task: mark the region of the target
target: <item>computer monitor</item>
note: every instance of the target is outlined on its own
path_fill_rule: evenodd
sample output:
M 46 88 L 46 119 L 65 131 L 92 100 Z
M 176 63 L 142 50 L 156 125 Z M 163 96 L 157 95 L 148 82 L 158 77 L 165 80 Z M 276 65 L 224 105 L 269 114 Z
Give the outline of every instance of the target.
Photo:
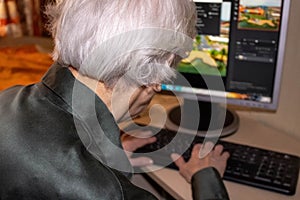
M 290 0 L 194 0 L 197 8 L 198 20 L 196 29 L 198 33 L 194 41 L 193 49 L 188 58 L 182 60 L 178 66 L 177 70 L 180 74 L 172 84 L 162 84 L 162 91 L 171 91 L 177 95 L 184 97 L 184 106 L 171 110 L 166 127 L 172 129 L 178 129 L 180 124 L 180 129 L 186 131 L 198 129 L 198 134 L 207 136 L 209 129 L 212 137 L 216 136 L 215 130 L 220 130 L 223 136 L 234 133 L 238 128 L 240 122 L 236 113 L 223 109 L 227 104 L 273 111 L 277 110 L 284 55 L 290 4 Z M 195 105 L 190 105 L 197 102 L 200 115 L 196 117 L 198 111 Z

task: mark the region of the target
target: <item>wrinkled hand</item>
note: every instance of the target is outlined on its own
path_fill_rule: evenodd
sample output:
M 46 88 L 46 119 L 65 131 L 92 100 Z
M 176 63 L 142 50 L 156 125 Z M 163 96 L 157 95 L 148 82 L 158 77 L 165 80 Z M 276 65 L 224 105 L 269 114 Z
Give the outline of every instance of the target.
M 223 152 L 223 146 L 221 145 L 217 145 L 212 151 L 214 143 L 208 142 L 204 145 L 198 144 L 194 146 L 191 156 L 190 160 L 186 163 L 184 160 L 180 155 L 176 154 L 172 154 L 171 156 L 173 160 L 178 167 L 179 168 L 179 172 L 186 180 L 186 181 L 190 183 L 191 181 L 192 176 L 197 172 L 205 168 L 209 167 L 213 167 L 217 169 L 217 170 L 222 177 L 224 173 L 226 168 L 226 163 L 229 157 L 229 153 L 227 152 Z
M 145 166 L 148 165 L 153 164 L 153 160 L 147 157 L 145 157 L 131 158 L 132 153 L 139 148 L 156 141 L 156 137 L 150 137 L 152 136 L 152 132 L 151 131 L 147 131 L 133 130 L 122 135 L 121 138 L 122 145 L 128 157 L 130 162 L 133 167 Z

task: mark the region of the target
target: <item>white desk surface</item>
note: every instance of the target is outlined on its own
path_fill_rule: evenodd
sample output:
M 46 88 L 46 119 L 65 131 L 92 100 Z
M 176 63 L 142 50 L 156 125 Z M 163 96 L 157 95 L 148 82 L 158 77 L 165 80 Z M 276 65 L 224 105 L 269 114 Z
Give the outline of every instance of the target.
M 225 139 L 225 140 L 263 148 L 292 154 L 300 156 L 300 140 L 292 137 L 287 134 L 274 129 L 263 124 L 250 117 L 248 112 L 239 112 L 240 122 L 240 127 L 237 133 Z M 145 171 L 155 171 L 147 174 L 176 199 L 191 199 L 191 186 L 181 177 L 177 171 L 165 168 L 156 171 L 157 166 L 149 166 Z M 231 200 L 254 200 L 252 199 L 261 200 L 300 200 L 300 182 L 299 177 L 296 193 L 294 196 L 289 196 L 252 187 L 227 181 L 224 181 Z M 177 102 L 168 96 L 158 96 L 152 102 L 152 104 L 161 103 L 168 109 Z M 145 114 L 136 120 L 139 122 L 149 123 L 148 114 Z M 162 109 L 152 109 L 156 112 L 153 112 L 152 120 L 157 121 L 156 115 L 157 116 L 161 114 L 155 115 L 157 111 Z

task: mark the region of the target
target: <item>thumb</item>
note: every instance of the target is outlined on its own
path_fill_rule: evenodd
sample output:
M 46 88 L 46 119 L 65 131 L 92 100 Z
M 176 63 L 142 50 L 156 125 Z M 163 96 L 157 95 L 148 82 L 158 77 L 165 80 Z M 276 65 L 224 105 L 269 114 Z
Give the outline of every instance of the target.
M 129 160 L 132 166 L 135 167 L 140 167 L 144 166 L 151 165 L 153 164 L 153 160 L 147 157 L 139 157 L 137 158 L 130 158 Z
M 182 166 L 186 163 L 183 158 L 183 157 L 178 154 L 174 153 L 170 155 L 172 156 L 171 157 L 174 163 L 175 163 L 178 168 L 182 168 L 180 167 Z

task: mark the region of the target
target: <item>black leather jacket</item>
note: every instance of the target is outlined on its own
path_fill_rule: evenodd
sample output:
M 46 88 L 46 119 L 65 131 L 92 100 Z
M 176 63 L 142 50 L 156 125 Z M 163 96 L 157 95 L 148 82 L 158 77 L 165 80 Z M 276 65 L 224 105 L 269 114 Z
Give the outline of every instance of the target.
M 119 136 L 119 130 L 110 112 L 104 104 L 90 89 L 76 81 L 68 69 L 55 63 L 50 69 L 40 83 L 27 86 L 15 86 L 0 93 L 0 196 L 0 200 L 13 199 L 19 200 L 26 199 L 72 199 L 77 200 L 84 199 L 88 200 L 101 199 L 156 199 L 153 195 L 131 184 L 128 178 L 131 169 L 127 158 L 121 147 Z M 224 186 L 217 172 L 212 168 L 208 168 L 197 173 L 192 180 L 194 199 L 229 199 Z

